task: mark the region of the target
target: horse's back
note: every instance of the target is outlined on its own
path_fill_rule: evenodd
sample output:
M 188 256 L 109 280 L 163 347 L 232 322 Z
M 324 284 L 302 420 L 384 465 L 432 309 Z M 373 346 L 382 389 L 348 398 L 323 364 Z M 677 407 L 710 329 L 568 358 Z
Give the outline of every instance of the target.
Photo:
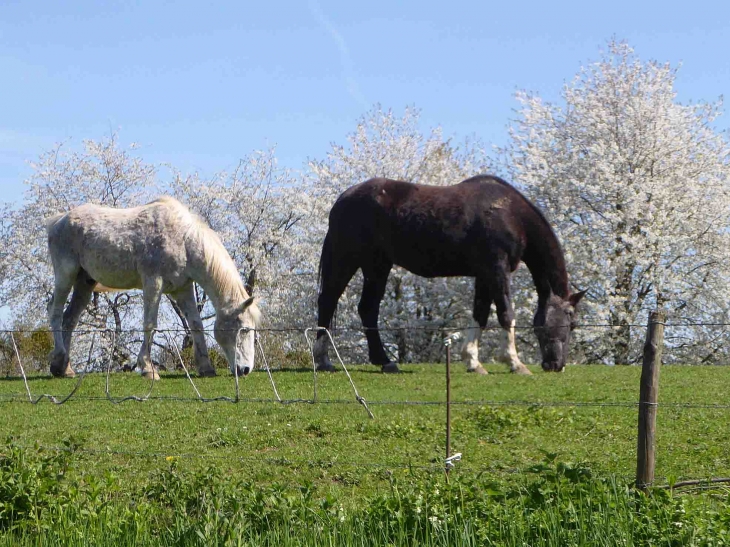
M 187 226 L 194 220 L 185 207 L 172 198 L 163 198 L 138 207 L 128 208 L 113 208 L 89 203 L 77 207 L 62 215 L 49 219 L 47 225 L 49 250 L 54 264 L 75 262 L 95 279 L 105 285 L 117 288 L 131 288 L 141 284 L 141 272 L 184 266 L 186 255 L 184 236 Z
M 434 207 L 438 210 L 448 207 L 458 206 L 463 210 L 471 209 L 475 206 L 486 207 L 493 207 L 495 201 L 502 200 L 496 206 L 505 206 L 509 203 L 520 205 L 527 201 L 518 190 L 502 179 L 491 175 L 478 175 L 456 184 L 445 186 L 428 185 L 384 178 L 373 178 L 350 187 L 341 194 L 333 207 L 333 211 L 340 209 L 351 210 L 356 207 L 364 207 L 381 208 L 386 210 L 411 209 Z
M 339 224 L 343 227 L 368 226 L 384 228 L 384 223 L 396 230 L 413 228 L 429 231 L 448 231 L 453 228 L 463 228 L 477 224 L 498 229 L 515 219 L 531 215 L 534 208 L 520 192 L 499 177 L 480 175 L 450 186 L 433 186 L 383 178 L 374 178 L 353 186 L 342 193 L 330 210 L 330 224 Z
M 523 219 L 534 214 L 525 198 L 513 187 L 501 179 L 489 176 L 478 176 L 451 186 L 432 186 L 381 178 L 371 179 L 350 188 L 341 194 L 330 212 L 330 233 L 344 253 L 359 253 L 365 259 L 378 253 L 392 262 L 422 276 L 463 275 L 476 275 L 477 264 L 482 263 L 484 253 L 504 252 L 518 262 L 524 246 Z
M 183 205 L 173 198 L 163 197 L 144 205 L 128 208 L 116 208 L 90 203 L 84 204 L 48 219 L 46 224 L 49 237 L 77 235 L 107 239 L 120 240 L 127 236 L 143 233 L 147 235 L 156 232 L 179 232 L 178 226 L 192 223 L 192 215 Z

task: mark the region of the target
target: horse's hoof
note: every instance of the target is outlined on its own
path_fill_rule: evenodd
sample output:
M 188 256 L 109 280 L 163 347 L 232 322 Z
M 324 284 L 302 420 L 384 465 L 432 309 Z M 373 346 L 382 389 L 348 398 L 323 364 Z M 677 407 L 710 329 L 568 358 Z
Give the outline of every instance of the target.
M 216 369 L 211 368 L 209 369 L 198 370 L 198 376 L 201 377 L 215 377 L 217 374 L 215 370 Z
M 160 377 L 157 371 L 153 370 L 154 371 L 143 371 L 142 376 L 146 379 L 150 380 L 159 381 Z
M 75 374 L 71 368 L 66 353 L 52 352 L 50 359 L 50 371 L 53 376 L 58 378 L 67 377 L 73 377 Z M 70 376 L 68 373 L 70 370 Z
M 480 375 L 488 375 L 488 373 L 480 364 L 479 366 L 467 369 L 467 372 L 474 373 Z
M 330 363 L 323 363 L 325 364 L 320 364 L 316 367 L 316 371 L 319 372 L 335 372 L 338 370 Z
M 61 370 L 51 368 L 50 372 L 54 377 L 61 378 L 73 378 L 77 375 L 71 367 L 66 367 L 65 369 Z
M 76 375 L 74 371 L 71 367 L 67 365 L 68 366 L 62 367 L 64 368 L 51 366 L 50 371 L 53 376 L 59 378 L 72 378 Z
M 382 367 L 381 371 L 384 373 L 399 373 L 401 372 L 396 363 L 391 362 L 384 365 L 382 365 Z
M 524 366 L 514 368 L 510 370 L 510 372 L 516 374 L 520 375 L 524 375 L 528 376 L 533 374 L 531 372 L 526 366 L 522 365 Z

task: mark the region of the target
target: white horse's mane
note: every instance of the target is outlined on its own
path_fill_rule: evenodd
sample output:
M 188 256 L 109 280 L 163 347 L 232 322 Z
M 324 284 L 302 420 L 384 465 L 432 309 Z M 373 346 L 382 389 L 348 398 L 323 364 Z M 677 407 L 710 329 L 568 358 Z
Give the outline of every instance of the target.
M 173 209 L 177 209 L 180 219 L 183 240 L 193 240 L 202 248 L 206 270 L 209 274 L 217 292 L 221 294 L 238 295 L 244 300 L 250 298 L 233 260 L 215 231 L 210 228 L 203 218 L 191 211 L 184 205 L 176 199 L 170 196 L 163 196 L 146 205 L 152 205 L 157 203 L 164 204 Z M 256 325 L 259 324 L 261 314 L 255 301 L 248 309 L 252 316 Z

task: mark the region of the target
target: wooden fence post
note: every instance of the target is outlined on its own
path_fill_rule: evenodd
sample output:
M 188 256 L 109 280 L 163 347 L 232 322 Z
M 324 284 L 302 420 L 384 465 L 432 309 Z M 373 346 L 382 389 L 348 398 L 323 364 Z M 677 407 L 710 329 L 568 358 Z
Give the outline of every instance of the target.
M 662 355 L 666 314 L 662 311 L 652 311 L 649 317 L 646 339 L 643 350 L 643 360 L 640 387 L 638 427 L 637 462 L 636 486 L 645 491 L 654 482 L 655 460 L 655 434 L 659 381 L 659 377 Z

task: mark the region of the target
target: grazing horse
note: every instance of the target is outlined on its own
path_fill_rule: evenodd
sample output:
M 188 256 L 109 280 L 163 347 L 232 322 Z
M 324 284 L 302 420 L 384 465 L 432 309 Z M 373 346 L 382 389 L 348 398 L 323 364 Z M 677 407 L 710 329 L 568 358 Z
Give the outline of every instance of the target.
M 514 314 L 510 299 L 510 276 L 523 261 L 530 270 L 538 293 L 538 307 L 533 321 L 542 356 L 542 368 L 546 371 L 562 371 L 565 365 L 575 310 L 585 291 L 571 294 L 562 249 L 555 234 L 540 210 L 508 183 L 496 176 L 476 176 L 453 186 L 437 187 L 380 178 L 371 179 L 350 188 L 341 194 L 330 211 L 329 224 L 320 259 L 320 290 L 318 300 L 318 326 L 329 328 L 339 299 L 353 275 L 361 268 L 364 280 L 358 311 L 365 328 L 371 364 L 382 365 L 383 372 L 398 372 L 398 367 L 386 355 L 378 329 L 379 306 L 385 292 L 388 275 L 394 264 L 422 277 L 466 276 L 475 277 L 473 318 L 477 324 L 467 330 L 462 354 L 469 371 L 486 374 L 478 359 L 478 340 L 487 323 L 492 301 L 496 306 L 498 321 L 507 332 L 507 355 L 512 373 L 531 374 L 518 358 L 515 346 Z M 328 339 L 321 330 L 313 350 L 318 370 L 334 370 L 328 355 Z
M 216 310 L 214 336 L 226 356 L 231 372 L 245 376 L 254 368 L 254 329 L 261 315 L 254 299 L 248 295 L 234 263 L 215 232 L 174 198 L 163 197 L 143 206 L 119 210 L 89 203 L 47 220 L 48 245 L 54 271 L 55 286 L 52 300 L 48 307 L 50 324 L 54 337 L 54 349 L 51 354 L 51 373 L 55 376 L 75 376 L 69 362 L 71 335 L 98 284 L 118 290 L 142 288 L 144 304 L 144 339 L 136 362 L 145 376 L 160 379 L 150 360 L 150 350 L 162 294 L 167 293 L 180 307 L 191 329 L 195 360 L 199 374 L 203 376 L 216 375 L 208 356 L 201 318 L 196 303 L 193 282 L 199 283 L 209 296 Z M 68 294 L 73 289 L 70 305 L 63 311 Z

